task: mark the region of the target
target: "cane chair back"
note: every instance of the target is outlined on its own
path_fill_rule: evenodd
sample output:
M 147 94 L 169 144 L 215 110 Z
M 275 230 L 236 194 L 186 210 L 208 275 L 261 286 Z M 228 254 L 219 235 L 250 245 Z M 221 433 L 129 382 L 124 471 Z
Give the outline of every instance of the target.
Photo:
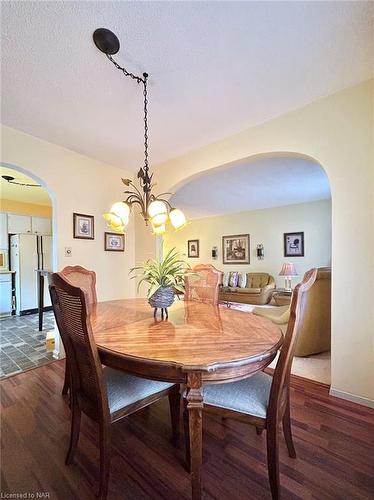
M 96 273 L 77 265 L 78 266 L 68 266 L 63 269 L 61 273 L 73 286 L 81 288 L 86 292 L 88 299 L 88 305 L 97 304 L 96 283 Z
M 206 265 L 203 264 L 197 265 L 191 270 L 197 275 L 185 276 L 185 300 L 202 302 L 218 305 L 219 289 L 220 278 L 222 273 L 211 265 Z
M 50 277 L 50 290 L 54 312 L 59 330 L 62 337 L 69 364 L 72 397 L 76 398 L 82 410 L 95 420 L 105 417 L 109 417 L 109 411 L 107 394 L 103 376 L 103 372 L 96 345 L 94 341 L 89 317 L 88 296 L 85 290 L 74 286 L 60 273 L 53 273 Z

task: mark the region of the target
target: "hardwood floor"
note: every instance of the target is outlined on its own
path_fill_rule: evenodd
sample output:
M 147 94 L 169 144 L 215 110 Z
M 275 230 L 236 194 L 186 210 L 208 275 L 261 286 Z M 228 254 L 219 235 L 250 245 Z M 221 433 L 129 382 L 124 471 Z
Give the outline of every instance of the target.
M 2 460 L 1 485 L 2 499 L 9 493 L 34 493 L 37 498 L 37 493 L 49 493 L 49 499 L 94 499 L 99 474 L 96 426 L 86 418 L 82 419 L 81 436 L 75 465 L 65 466 L 64 462 L 69 440 L 69 410 L 66 398 L 61 396 L 64 372 L 64 361 L 58 361 L 9 378 L 1 382 L 1 410 Z M 291 402 L 291 415 L 297 459 L 289 459 L 283 439 L 280 448 L 282 494 L 284 499 L 345 499 L 372 499 L 374 495 L 374 410 L 328 396 L 328 387 L 295 377 L 292 381 Z M 113 425 L 113 443 L 109 499 L 141 500 L 146 499 L 190 499 L 190 479 L 184 467 L 184 450 L 172 448 L 168 404 L 166 400 Z M 271 499 L 267 475 L 265 435 L 259 436 L 252 427 L 235 421 L 204 415 L 203 462 L 203 479 L 204 499 Z

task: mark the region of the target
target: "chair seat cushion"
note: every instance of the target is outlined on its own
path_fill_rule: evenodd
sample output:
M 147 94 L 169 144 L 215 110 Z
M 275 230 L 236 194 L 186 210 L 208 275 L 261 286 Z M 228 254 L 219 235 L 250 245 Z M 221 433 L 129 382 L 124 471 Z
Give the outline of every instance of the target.
M 251 415 L 262 418 L 266 417 L 272 381 L 272 377 L 264 372 L 259 372 L 249 378 L 231 383 L 217 384 L 204 386 L 204 404 L 210 405 L 235 411 Z
M 131 375 L 109 367 L 104 367 L 103 370 L 107 385 L 108 400 L 109 408 L 111 414 L 123 408 L 150 396 L 167 389 L 173 386 L 174 384 L 165 382 L 161 382 L 142 378 Z

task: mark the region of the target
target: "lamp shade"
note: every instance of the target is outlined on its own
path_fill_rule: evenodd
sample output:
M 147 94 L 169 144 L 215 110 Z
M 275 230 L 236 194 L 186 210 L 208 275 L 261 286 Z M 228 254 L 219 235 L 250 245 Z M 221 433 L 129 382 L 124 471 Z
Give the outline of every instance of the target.
M 163 214 L 167 214 L 167 207 L 165 203 L 161 200 L 154 200 L 149 204 L 148 209 L 148 213 L 151 218 L 152 218 L 157 215 Z
M 180 210 L 175 208 L 170 211 L 169 215 L 170 221 L 174 228 L 179 228 L 186 224 L 186 219 L 184 213 Z
M 286 277 L 293 276 L 298 276 L 298 274 L 293 263 L 289 262 L 285 262 L 282 266 L 280 273 L 279 271 L 279 276 L 288 276 Z
M 130 213 L 130 208 L 128 204 L 124 202 L 116 202 L 111 208 L 111 213 L 115 214 L 118 218 L 119 217 L 124 221 L 128 221 L 128 220 Z

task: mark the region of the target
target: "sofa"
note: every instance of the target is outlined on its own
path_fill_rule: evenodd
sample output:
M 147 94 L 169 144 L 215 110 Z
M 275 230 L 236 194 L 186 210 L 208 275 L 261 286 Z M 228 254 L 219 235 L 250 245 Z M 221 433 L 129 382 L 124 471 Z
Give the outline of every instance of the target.
M 304 318 L 296 345 L 295 356 L 303 357 L 331 350 L 331 269 L 324 267 L 317 269 L 317 277 L 315 282 L 306 294 Z M 279 325 L 284 334 L 286 332 L 290 314 L 290 306 L 283 306 L 281 307 L 254 308 L 253 313 L 267 318 Z
M 220 287 L 219 296 L 220 301 L 235 302 L 259 305 L 264 305 L 269 303 L 272 297 L 273 292 L 275 289 L 275 281 L 273 277 L 267 273 L 245 273 L 245 287 L 237 286 L 225 286 L 225 284 L 222 280 Z M 226 272 L 222 279 L 223 281 L 227 275 Z M 232 275 L 236 273 L 229 273 Z

